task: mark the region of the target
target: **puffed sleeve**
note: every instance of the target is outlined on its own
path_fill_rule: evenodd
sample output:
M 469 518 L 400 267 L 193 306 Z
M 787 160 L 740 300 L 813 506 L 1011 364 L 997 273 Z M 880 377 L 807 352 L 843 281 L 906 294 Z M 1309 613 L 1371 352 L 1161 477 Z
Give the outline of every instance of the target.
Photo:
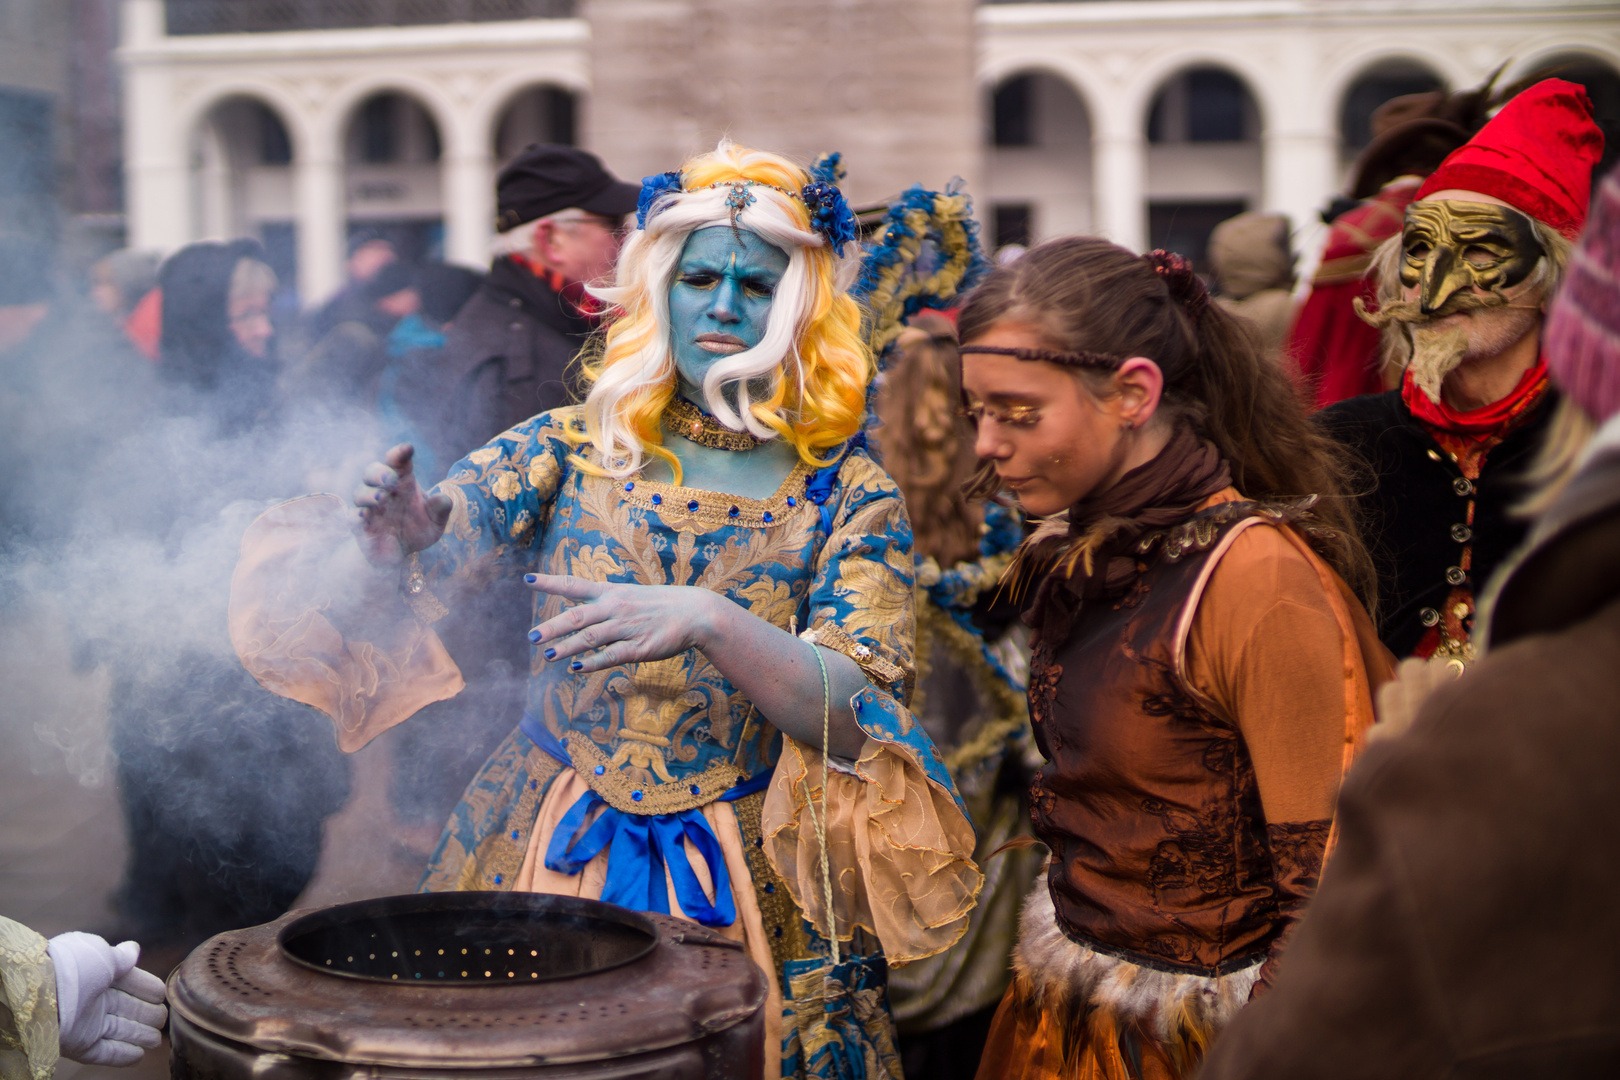
M 817 748 L 787 739 L 762 811 L 767 854 L 811 923 L 825 934 L 827 923 L 820 843 L 811 810 L 823 805 L 837 934 L 847 940 L 857 925 L 877 936 L 891 964 L 919 959 L 946 950 L 963 935 L 983 878 L 971 857 L 976 835 L 935 745 L 906 707 L 914 675 L 913 562 L 910 525 L 894 482 L 863 453 L 851 453 L 840 470 L 828 537 L 818 556 L 808 604 L 808 638 L 849 657 L 864 670 L 869 682 L 847 704 L 867 738 L 855 762 L 833 761 L 822 790 L 823 761 Z
M 56 996 L 56 976 L 47 952 L 47 940 L 22 924 L 0 917 L 0 1080 L 47 1080 L 54 1075 L 59 1058 L 58 1010 Z
M 463 597 L 484 589 L 496 576 L 533 557 L 548 512 L 563 479 L 571 446 L 564 434 L 572 410 L 559 410 L 510 429 L 457 463 L 435 490 L 449 496 L 453 509 L 443 538 L 408 561 L 398 576 L 370 570 L 352 539 L 350 506 L 335 495 L 308 496 L 274 506 L 253 522 L 244 536 L 232 586 L 229 617 L 231 640 L 246 669 L 267 689 L 319 709 L 333 720 L 341 749 L 351 753 L 432 702 L 452 697 L 464 687 L 461 673 L 431 626 Z

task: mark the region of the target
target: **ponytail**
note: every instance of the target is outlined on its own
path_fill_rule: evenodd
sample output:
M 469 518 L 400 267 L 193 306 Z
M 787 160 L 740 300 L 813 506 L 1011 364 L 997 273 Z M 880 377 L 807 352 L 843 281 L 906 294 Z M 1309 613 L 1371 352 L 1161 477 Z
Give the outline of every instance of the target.
M 1342 450 L 1309 419 L 1302 397 L 1281 366 L 1261 355 L 1237 319 L 1215 304 L 1185 258 L 1161 250 L 1141 257 L 1100 239 L 1074 237 L 1039 244 L 1010 266 L 994 270 L 970 297 L 959 318 L 960 339 L 965 342 L 982 335 L 1001 319 L 1015 320 L 1036 327 L 1057 351 L 1152 358 L 1164 374 L 1165 384 L 1161 407 L 1186 418 L 1227 459 L 1237 489 L 1251 499 L 1280 502 L 1317 496 L 1312 512 L 1318 526 L 1307 533 L 1312 544 L 1372 611 L 1377 598 L 1373 564 L 1360 538 L 1350 480 Z M 1111 373 L 1078 370 L 1075 375 L 1096 393 L 1107 393 Z

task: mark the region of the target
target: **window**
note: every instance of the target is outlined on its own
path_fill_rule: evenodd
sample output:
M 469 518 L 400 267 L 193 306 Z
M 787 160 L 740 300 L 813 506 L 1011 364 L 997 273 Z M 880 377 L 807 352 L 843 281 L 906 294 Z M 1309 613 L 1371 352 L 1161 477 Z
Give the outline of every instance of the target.
M 1150 247 L 1179 253 L 1190 259 L 1198 272 L 1208 274 L 1207 247 L 1210 234 L 1218 224 L 1247 210 L 1248 206 L 1245 200 L 1213 201 L 1152 202 L 1149 206 Z
M 1016 204 L 998 204 L 992 208 L 992 229 L 995 251 L 1014 244 L 1026 247 L 1031 246 L 1033 235 L 1033 209 L 1029 203 Z
M 1155 143 L 1255 141 L 1259 134 L 1258 111 L 1245 85 L 1229 72 L 1213 68 L 1199 68 L 1184 72 L 1167 82 L 1156 97 L 1150 112 L 1148 127 L 1148 141 Z
M 1417 66 L 1391 63 L 1361 75 L 1347 90 L 1340 109 L 1340 129 L 1344 149 L 1351 153 L 1359 152 L 1372 140 L 1371 119 L 1376 109 L 1393 98 L 1443 89 L 1441 81 L 1430 72 Z
M 256 113 L 259 133 L 259 164 L 278 166 L 290 164 L 293 159 L 289 135 L 285 127 L 275 112 L 262 104 L 255 102 L 254 109 Z
M 999 147 L 1035 146 L 1035 126 L 1033 113 L 1034 97 L 1034 76 L 1022 75 L 1008 80 L 995 89 L 992 106 L 992 144 Z

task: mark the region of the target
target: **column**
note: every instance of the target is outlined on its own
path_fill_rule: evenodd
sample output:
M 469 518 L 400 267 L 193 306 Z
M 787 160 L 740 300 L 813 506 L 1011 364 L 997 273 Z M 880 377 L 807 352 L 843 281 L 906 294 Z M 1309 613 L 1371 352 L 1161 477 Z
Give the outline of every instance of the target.
M 1319 38 L 1295 27 L 1281 33 L 1277 41 L 1278 62 L 1268 67 L 1265 79 L 1255 79 L 1266 125 L 1262 137 L 1262 209 L 1288 215 L 1296 248 L 1312 263 L 1324 231 L 1317 212 L 1339 187 L 1337 120 L 1332 94 L 1322 85 L 1324 65 Z
M 124 150 L 128 233 L 131 246 L 170 252 L 192 240 L 192 228 L 186 143 L 190 132 L 177 129 L 171 76 L 159 51 L 165 42 L 162 0 L 127 0 L 123 7 L 120 58 L 126 71 L 124 97 Z
M 480 269 L 488 267 L 494 228 L 494 168 L 490 140 L 483 137 L 485 125 L 463 117 L 456 120 L 457 130 L 450 133 L 442 165 L 441 189 L 443 193 L 446 261 Z
M 1147 240 L 1147 213 L 1144 198 L 1146 187 L 1146 146 L 1143 132 L 1134 125 L 1129 128 L 1121 128 L 1119 118 L 1099 116 L 1092 146 L 1096 232 L 1114 242 L 1133 251 L 1144 250 Z
M 345 238 L 345 195 L 343 162 L 335 137 L 309 141 L 320 143 L 297 157 L 294 163 L 295 213 L 297 226 L 298 284 L 301 301 L 306 307 L 324 301 L 342 285 Z
M 1339 187 L 1337 172 L 1337 137 L 1331 130 L 1294 129 L 1290 130 L 1267 130 L 1262 139 L 1264 209 L 1288 215 L 1296 239 L 1310 235 L 1319 222 L 1318 211 Z

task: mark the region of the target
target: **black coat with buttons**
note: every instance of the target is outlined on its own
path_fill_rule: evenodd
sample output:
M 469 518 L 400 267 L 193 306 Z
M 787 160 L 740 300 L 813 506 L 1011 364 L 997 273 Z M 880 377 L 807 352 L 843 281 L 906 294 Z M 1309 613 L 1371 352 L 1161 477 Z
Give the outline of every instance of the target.
M 1479 479 L 1470 482 L 1403 402 L 1399 390 L 1345 400 L 1318 413 L 1316 418 L 1333 438 L 1354 451 L 1368 472 L 1356 478 L 1364 536 L 1379 574 L 1377 625 L 1382 642 L 1399 658 L 1412 655 L 1454 585 L 1468 583 L 1478 597 L 1496 569 L 1525 540 L 1526 524 L 1511 513 L 1529 492 L 1521 479 L 1540 445 L 1553 412 L 1554 392 L 1547 393 L 1528 418 L 1487 455 Z M 1472 544 L 1471 568 L 1464 574 L 1459 564 L 1464 546 Z M 1466 525 L 1468 502 L 1475 502 L 1473 526 Z
M 479 291 L 461 309 L 448 330 L 444 350 L 442 416 L 434 435 L 440 462 L 448 466 L 507 429 L 539 413 L 573 403 L 575 399 L 569 366 L 594 327 L 522 262 L 508 257 L 496 260 Z

